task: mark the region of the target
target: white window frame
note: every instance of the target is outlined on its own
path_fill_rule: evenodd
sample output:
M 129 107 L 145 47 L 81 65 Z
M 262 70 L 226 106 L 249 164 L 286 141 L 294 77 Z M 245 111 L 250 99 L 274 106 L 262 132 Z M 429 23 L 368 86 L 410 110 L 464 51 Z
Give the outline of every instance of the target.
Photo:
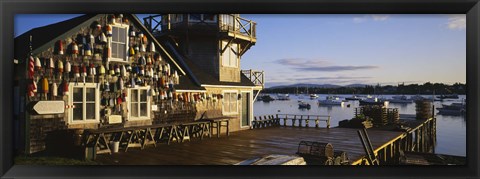
M 114 27 L 119 28 L 121 28 L 125 29 L 125 41 L 126 39 L 125 46 L 125 56 L 122 60 L 122 58 L 118 58 L 110 57 L 108 59 L 109 61 L 122 62 L 128 62 L 128 55 L 129 41 L 129 36 L 128 34 L 129 30 L 129 26 L 127 25 L 125 25 L 118 23 L 114 25 L 110 25 L 112 26 L 112 32 Z M 110 48 L 113 48 L 112 47 L 113 39 L 114 38 L 110 39 L 108 43 L 109 43 Z M 114 35 L 113 33 L 112 35 Z
M 129 111 L 127 120 L 150 120 L 151 114 L 151 99 L 149 94 L 150 86 L 138 86 L 134 88 L 131 88 L 128 90 L 127 99 L 126 98 L 127 102 L 128 106 L 127 105 L 128 111 Z M 147 116 L 132 116 L 131 110 L 131 106 L 132 90 L 146 90 L 147 94 Z M 138 93 L 137 99 L 140 101 L 140 93 Z M 140 114 L 140 105 L 139 104 L 138 109 L 139 107 L 138 114 Z
M 238 109 L 238 94 L 239 94 L 238 90 L 223 90 L 222 93 L 223 98 L 222 101 L 222 114 L 225 115 L 234 115 L 239 114 Z M 225 94 L 227 93 L 234 93 L 235 95 L 235 100 L 236 106 L 235 111 L 230 111 L 225 109 L 225 106 L 226 102 L 231 103 L 230 98 L 228 98 L 228 101 L 226 100 L 227 98 Z M 230 108 L 230 107 L 231 106 L 227 107 Z
M 231 42 L 229 45 L 228 41 L 222 40 L 220 46 L 220 52 L 224 49 L 223 53 L 220 53 L 220 57 L 222 65 L 222 67 L 226 67 L 239 68 L 239 64 L 240 58 L 238 54 L 240 47 L 239 49 L 240 44 L 235 43 Z M 229 59 L 228 60 L 228 65 L 224 60 L 224 54 L 226 53 L 231 53 L 228 55 Z M 237 49 L 236 47 L 235 51 L 232 51 L 232 45 L 235 44 L 236 44 Z M 237 58 L 233 59 L 232 59 L 231 55 L 232 56 L 233 55 Z M 232 61 L 232 60 L 234 60 L 233 64 Z M 228 47 L 225 46 L 228 45 Z
M 83 88 L 83 101 L 82 105 L 83 113 L 83 118 L 81 121 L 77 120 L 73 121 L 73 108 L 69 108 L 68 111 L 69 115 L 67 124 L 83 124 L 100 123 L 100 110 L 99 112 L 100 104 L 100 92 L 97 84 L 95 83 L 84 83 L 86 84 L 81 83 L 77 83 L 77 84 L 73 83 L 69 83 L 69 88 L 70 94 L 68 97 L 68 105 L 72 106 L 73 104 L 74 106 L 73 99 L 74 88 Z M 86 88 L 94 88 L 95 90 L 95 119 L 93 120 L 88 120 L 84 117 L 86 117 L 86 102 L 85 104 L 86 98 Z

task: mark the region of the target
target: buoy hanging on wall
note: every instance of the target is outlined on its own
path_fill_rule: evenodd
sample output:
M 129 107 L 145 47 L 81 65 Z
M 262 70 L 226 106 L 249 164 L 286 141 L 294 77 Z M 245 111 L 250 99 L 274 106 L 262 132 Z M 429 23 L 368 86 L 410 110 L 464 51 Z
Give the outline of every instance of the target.
M 56 41 L 54 49 L 54 54 L 61 55 L 63 55 L 64 54 L 63 49 L 63 44 L 62 40 L 57 40 L 59 41 Z
M 28 75 L 29 79 L 33 79 L 34 78 L 34 74 L 35 60 L 32 56 L 29 57 L 28 70 Z

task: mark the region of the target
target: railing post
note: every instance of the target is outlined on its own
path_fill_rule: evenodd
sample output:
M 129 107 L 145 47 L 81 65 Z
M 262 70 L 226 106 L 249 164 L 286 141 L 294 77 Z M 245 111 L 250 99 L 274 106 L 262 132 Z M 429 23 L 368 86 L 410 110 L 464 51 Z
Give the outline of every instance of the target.
M 328 116 L 327 123 L 327 129 L 331 128 L 330 127 L 330 118 L 332 117 Z
M 318 128 L 319 126 L 319 117 L 318 115 L 315 121 L 315 127 Z
M 306 124 L 305 124 L 308 129 L 309 126 L 309 121 L 310 115 L 308 115 L 306 120 Z
M 284 127 L 286 127 L 286 124 L 288 116 L 286 113 L 284 120 Z
M 295 127 L 296 115 L 294 115 L 294 118 L 292 120 L 292 127 Z
M 303 118 L 303 115 L 300 115 L 299 123 L 299 127 L 302 127 L 302 124 L 303 120 L 302 122 Z

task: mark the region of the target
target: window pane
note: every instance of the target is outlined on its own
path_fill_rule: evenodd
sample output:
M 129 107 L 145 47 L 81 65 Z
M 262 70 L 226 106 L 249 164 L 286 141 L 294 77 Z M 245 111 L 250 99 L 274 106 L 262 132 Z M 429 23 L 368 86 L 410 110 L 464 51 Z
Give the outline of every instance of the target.
M 140 102 L 146 102 L 147 100 L 147 90 L 140 90 Z
M 73 88 L 73 101 L 76 102 L 82 102 L 83 100 L 83 88 Z
M 197 21 L 201 20 L 201 14 L 190 14 L 189 17 L 190 15 L 190 20 L 199 20 Z
M 231 105 L 230 104 L 231 110 L 231 112 L 236 112 L 237 110 L 236 111 L 237 107 L 236 98 L 236 93 L 231 93 L 230 97 L 230 101 Z
M 112 27 L 112 41 L 118 42 L 119 40 L 119 34 L 118 29 L 120 28 L 116 27 Z
M 147 103 L 141 103 L 140 106 L 140 116 L 148 116 L 147 113 Z
M 118 47 L 118 56 L 117 56 L 118 58 L 125 59 L 126 55 L 126 45 L 124 44 L 119 44 Z
M 86 106 L 86 119 L 89 120 L 95 120 L 95 103 L 87 103 Z
M 138 90 L 131 90 L 132 93 L 131 98 L 132 103 L 133 102 L 137 102 L 138 101 L 137 97 L 138 99 Z
M 131 116 L 136 117 L 138 116 L 138 103 L 133 103 L 132 101 L 131 106 Z
M 119 40 L 118 41 L 125 44 L 126 42 L 126 29 L 124 28 L 119 28 L 119 34 L 118 32 L 119 38 Z
M 113 58 L 117 58 L 118 56 L 118 44 L 113 42 L 112 41 L 111 48 L 111 57 Z
M 74 104 L 75 106 L 75 108 L 73 108 L 73 119 L 74 121 L 83 120 L 83 111 L 82 104 L 80 103 L 76 104 Z
M 215 19 L 215 15 L 213 14 L 204 14 L 203 18 L 204 16 L 204 20 L 210 21 L 214 21 Z
M 87 103 L 88 101 L 93 102 L 95 101 L 95 88 L 86 88 L 86 99 Z

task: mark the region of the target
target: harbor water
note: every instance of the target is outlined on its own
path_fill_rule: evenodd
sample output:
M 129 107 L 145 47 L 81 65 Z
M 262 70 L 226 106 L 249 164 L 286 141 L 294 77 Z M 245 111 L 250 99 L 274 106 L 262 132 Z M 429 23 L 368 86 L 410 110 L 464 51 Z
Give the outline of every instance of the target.
M 330 126 L 334 127 L 338 126 L 338 122 L 345 119 L 351 119 L 354 115 L 355 108 L 359 107 L 359 101 L 346 101 L 343 106 L 337 105 L 319 105 L 317 100 L 322 100 L 326 98 L 327 94 L 320 94 L 317 99 L 310 99 L 310 97 L 306 95 L 290 95 L 290 100 L 278 100 L 267 102 L 259 101 L 255 101 L 254 106 L 254 116 L 259 116 L 277 114 L 292 114 L 315 115 L 326 115 L 331 116 Z M 438 114 L 438 110 L 435 108 L 435 116 L 437 119 L 437 145 L 435 148 L 435 153 L 462 156 L 466 156 L 466 117 L 463 115 L 446 115 Z M 387 108 L 398 108 L 400 114 L 415 114 L 415 102 L 405 104 L 393 103 L 388 104 Z M 437 108 L 454 103 L 459 103 L 467 97 L 464 95 L 459 95 L 459 99 L 446 99 L 442 101 L 435 101 L 433 105 Z M 299 109 L 298 105 L 299 101 L 303 101 L 309 103 L 311 107 L 310 109 Z M 351 95 L 336 95 L 341 99 L 353 96 Z M 379 97 L 390 99 L 393 95 L 380 95 Z M 277 94 L 270 94 L 271 97 L 275 98 Z M 422 97 L 432 97 L 427 95 L 426 95 Z M 404 95 L 410 98 L 410 95 Z M 320 126 L 325 126 L 325 124 L 321 124 Z

